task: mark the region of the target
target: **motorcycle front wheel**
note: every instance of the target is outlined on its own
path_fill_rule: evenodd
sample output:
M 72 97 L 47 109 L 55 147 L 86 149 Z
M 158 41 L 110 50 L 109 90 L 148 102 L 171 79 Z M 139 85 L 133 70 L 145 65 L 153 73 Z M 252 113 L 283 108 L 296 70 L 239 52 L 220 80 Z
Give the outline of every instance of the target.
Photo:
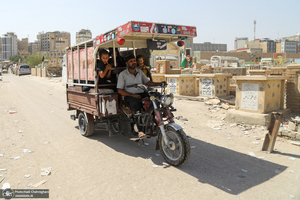
M 162 155 L 162 156 L 170 165 L 177 166 L 183 165 L 187 160 L 189 156 L 190 152 L 190 146 L 189 141 L 185 133 L 182 129 L 177 131 L 171 127 L 167 127 L 166 132 L 166 134 L 169 140 L 169 145 L 165 144 L 164 138 L 163 137 L 161 133 L 159 134 L 158 138 L 160 151 Z

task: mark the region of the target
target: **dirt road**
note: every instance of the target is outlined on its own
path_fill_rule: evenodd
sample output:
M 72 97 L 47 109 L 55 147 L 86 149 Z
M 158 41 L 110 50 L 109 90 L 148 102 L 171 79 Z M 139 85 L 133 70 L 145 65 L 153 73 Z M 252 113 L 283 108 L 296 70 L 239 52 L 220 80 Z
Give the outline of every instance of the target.
M 275 144 L 275 153 L 269 154 L 261 151 L 264 127 L 253 127 L 245 133 L 241 128 L 222 121 L 225 116 L 226 110 L 210 111 L 203 102 L 183 100 L 176 100 L 174 106 L 178 109 L 174 116 L 182 116 L 188 120 L 183 119 L 177 121 L 191 137 L 190 142 L 192 148 L 189 160 L 184 166 L 177 168 L 168 165 L 154 148 L 155 139 L 146 139 L 148 146 L 139 146 L 125 137 L 119 136 L 109 138 L 107 132 L 98 127 L 94 135 L 88 138 L 81 136 L 77 126 L 77 122 L 70 119 L 71 112 L 67 111 L 65 88 L 61 83 L 59 78 L 52 79 L 29 76 L 22 76 L 18 77 L 10 74 L 5 74 L 0 82 L 0 170 L 0 178 L 0 187 L 6 182 L 10 183 L 12 189 L 30 189 L 28 185 L 38 183 L 43 180 L 47 181 L 37 189 L 50 189 L 50 199 L 176 199 L 239 199 L 243 200 L 276 199 L 300 199 L 300 148 L 281 138 Z M 47 176 L 41 176 L 41 168 L 51 167 L 51 174 Z M 23 149 L 29 149 L 30 153 L 24 153 Z M 9 114 L 9 111 L 18 111 L 14 114 Z M 32 175 L 26 179 L 24 175 Z M 256 155 L 251 157 L 248 153 Z

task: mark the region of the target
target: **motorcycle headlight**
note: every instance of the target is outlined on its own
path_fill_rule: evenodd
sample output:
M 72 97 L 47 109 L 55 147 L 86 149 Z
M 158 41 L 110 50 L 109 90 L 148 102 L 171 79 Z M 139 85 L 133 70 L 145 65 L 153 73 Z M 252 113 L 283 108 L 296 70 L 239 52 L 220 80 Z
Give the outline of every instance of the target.
M 162 97 L 161 98 L 161 103 L 166 107 L 171 106 L 173 102 L 174 98 L 173 94 L 169 94 L 171 95 L 166 95 Z

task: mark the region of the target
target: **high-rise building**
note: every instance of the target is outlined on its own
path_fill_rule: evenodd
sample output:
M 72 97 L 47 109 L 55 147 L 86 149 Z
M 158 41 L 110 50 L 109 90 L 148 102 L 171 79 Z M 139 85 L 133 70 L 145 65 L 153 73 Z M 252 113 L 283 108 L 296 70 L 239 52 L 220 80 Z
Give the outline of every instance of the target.
M 298 41 L 291 41 L 286 39 L 282 39 L 281 42 L 281 53 L 285 52 L 286 53 L 297 53 L 298 43 Z
M 9 57 L 13 56 L 18 54 L 17 43 L 17 34 L 16 36 L 13 32 L 9 32 L 5 34 L 4 34 L 2 38 L 1 37 L 2 45 L 2 59 L 5 60 L 9 59 Z
M 262 53 L 276 53 L 276 42 L 275 44 L 274 40 L 270 40 L 269 38 L 265 38 L 261 40 L 260 39 L 260 43 L 259 45 L 262 50 Z
M 187 42 L 186 44 L 186 48 L 189 49 L 189 48 L 193 50 L 191 51 L 211 51 L 226 52 L 227 50 L 227 44 L 214 44 L 209 42 L 199 43 L 191 43 L 191 44 Z
M 76 43 L 79 43 L 92 39 L 92 34 L 90 30 L 84 29 L 82 29 L 78 32 L 76 32 Z
M 234 44 L 235 48 L 235 50 L 242 49 L 240 48 L 245 48 L 245 47 L 248 43 L 248 38 L 246 37 L 242 37 L 240 38 L 236 37 L 235 40 Z
M 55 58 L 62 57 L 65 52 L 65 48 L 70 46 L 71 41 L 70 40 L 70 33 L 68 32 L 62 32 L 57 31 L 53 32 L 49 32 L 43 33 L 44 32 L 38 34 L 37 38 L 40 45 L 40 50 L 42 54 L 50 57 Z
M 40 43 L 37 41 L 29 43 L 29 45 L 28 50 L 31 55 L 37 54 L 40 50 Z

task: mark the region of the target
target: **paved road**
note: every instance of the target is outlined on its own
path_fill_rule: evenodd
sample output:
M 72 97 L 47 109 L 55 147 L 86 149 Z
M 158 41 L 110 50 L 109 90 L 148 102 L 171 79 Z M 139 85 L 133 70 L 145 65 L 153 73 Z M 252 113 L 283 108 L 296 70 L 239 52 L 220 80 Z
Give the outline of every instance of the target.
M 47 181 L 37 189 L 50 189 L 50 199 L 210 199 L 300 199 L 299 187 L 300 183 L 300 152 L 299 147 L 289 144 L 287 140 L 281 139 L 276 144 L 276 154 L 268 154 L 260 151 L 262 141 L 256 139 L 263 136 L 259 127 L 252 129 L 248 137 L 239 127 L 233 127 L 221 121 L 227 111 L 210 112 L 204 103 L 195 101 L 177 100 L 174 106 L 179 110 L 174 114 L 188 118 L 188 121 L 178 121 L 192 137 L 190 141 L 192 147 L 190 158 L 184 166 L 177 168 L 168 165 L 154 148 L 154 139 L 147 139 L 148 146 L 140 146 L 120 135 L 109 139 L 107 132 L 99 126 L 92 137 L 86 138 L 80 135 L 77 125 L 77 121 L 72 121 L 69 116 L 74 113 L 67 111 L 65 88 L 58 79 L 51 79 L 28 76 L 17 77 L 10 74 L 5 74 L 0 82 L 0 155 L 0 169 L 8 169 L 0 172 L 1 188 L 4 182 L 10 183 L 12 189 L 29 189 L 28 184 L 35 184 L 43 180 Z M 52 167 L 50 176 L 40 176 L 41 168 Z M 222 130 L 217 130 L 210 127 L 220 123 Z M 257 158 L 249 157 L 249 152 L 255 153 Z M 23 149 L 30 149 L 31 153 L 23 153 Z M 9 110 L 18 111 L 14 114 L 9 114 Z M 25 179 L 24 175 L 32 175 Z

